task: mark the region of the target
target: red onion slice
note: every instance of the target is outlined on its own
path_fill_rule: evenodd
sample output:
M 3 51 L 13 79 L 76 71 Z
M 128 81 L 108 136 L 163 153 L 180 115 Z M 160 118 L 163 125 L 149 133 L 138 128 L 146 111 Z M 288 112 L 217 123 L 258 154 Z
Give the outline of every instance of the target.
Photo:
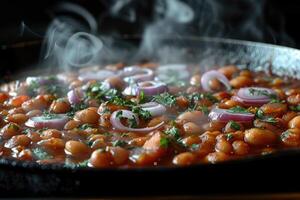
M 109 77 L 116 75 L 115 72 L 108 70 L 100 70 L 96 71 L 91 71 L 83 72 L 79 75 L 78 79 L 84 82 L 90 81 L 91 80 L 95 80 L 102 81 Z
M 156 81 L 144 81 L 146 82 L 142 82 L 126 87 L 124 91 L 123 92 L 124 95 L 134 96 L 137 95 L 143 91 L 145 95 L 157 95 L 162 93 L 167 92 L 168 89 L 166 84 L 162 82 Z M 141 86 L 143 85 L 150 85 L 148 86 Z
M 136 115 L 130 111 L 126 110 L 118 110 L 114 112 L 113 112 L 110 118 L 110 121 L 113 127 L 117 130 L 123 131 L 140 132 L 149 132 L 159 128 L 160 127 L 165 123 L 163 122 L 162 122 L 157 125 L 152 127 L 140 128 L 133 128 L 127 127 L 122 124 L 120 120 L 120 118 L 125 118 L 130 119 L 134 118 L 136 121 L 138 125 L 139 123 L 139 121 L 137 115 Z M 119 116 L 117 116 L 119 112 L 121 112 L 123 113 Z
M 226 76 L 219 72 L 215 70 L 211 70 L 211 71 L 206 72 L 202 75 L 201 80 L 201 84 L 204 90 L 212 92 L 212 89 L 211 89 L 209 84 L 212 79 L 216 79 L 220 81 L 220 82 L 224 84 L 224 86 L 228 89 L 226 90 L 230 90 L 231 88 L 229 81 L 226 77 Z
M 144 110 L 145 110 L 149 111 L 152 117 L 159 116 L 165 113 L 166 111 L 166 107 L 162 105 L 155 102 L 147 102 L 149 103 L 141 104 L 140 107 Z
M 79 104 L 82 100 L 84 96 L 84 95 L 83 91 L 79 88 L 77 88 L 70 90 L 67 94 L 68 100 L 70 103 L 71 104 L 76 105 L 74 104 Z
M 124 81 L 129 82 L 135 82 L 146 81 L 153 80 L 154 76 L 154 72 L 151 69 L 138 67 L 136 66 L 132 66 L 124 68 L 122 72 L 121 71 L 121 76 L 124 77 Z
M 224 122 L 224 123 L 228 122 L 232 120 L 232 121 L 241 122 L 252 122 L 254 119 L 255 115 L 251 113 L 235 113 L 228 111 L 230 110 L 225 109 L 213 108 L 209 114 L 208 116 L 211 120 L 215 121 Z
M 28 127 L 40 129 L 45 128 L 62 129 L 64 126 L 69 120 L 69 119 L 66 115 L 62 114 L 58 114 L 50 118 L 44 116 L 40 116 L 32 117 L 26 121 L 25 125 Z
M 232 97 L 233 100 L 240 102 L 245 105 L 248 106 L 260 106 L 267 103 L 271 100 L 271 95 L 276 96 L 276 94 L 274 90 L 268 88 L 258 87 L 244 87 L 246 88 L 241 88 L 237 93 L 237 95 Z

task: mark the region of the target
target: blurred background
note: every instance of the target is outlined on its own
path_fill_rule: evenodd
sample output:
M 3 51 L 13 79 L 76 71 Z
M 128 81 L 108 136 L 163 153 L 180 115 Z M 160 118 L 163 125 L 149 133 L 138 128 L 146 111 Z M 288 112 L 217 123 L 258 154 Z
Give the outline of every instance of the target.
M 181 37 L 188 36 L 203 36 L 229 38 L 262 42 L 300 48 L 300 30 L 298 27 L 298 19 L 300 19 L 300 1 L 285 0 L 90 0 L 56 1 L 52 0 L 34 1 L 33 0 L 21 1 L 12 0 L 10 1 L 2 1 L 0 9 L 0 42 L 1 48 L 0 61 L 0 74 L 8 74 L 7 66 L 11 66 L 16 69 L 33 56 L 39 55 L 41 41 L 47 37 L 47 31 L 50 24 L 57 15 L 61 14 L 57 5 L 65 2 L 77 4 L 91 13 L 97 24 L 97 34 L 105 35 L 112 38 L 124 35 L 137 35 L 142 36 L 146 34 Z M 38 48 L 33 49 L 29 51 L 22 49 L 22 58 L 15 58 L 16 55 L 20 56 L 20 52 L 16 52 L 15 47 L 21 47 L 27 44 L 23 42 L 36 43 Z

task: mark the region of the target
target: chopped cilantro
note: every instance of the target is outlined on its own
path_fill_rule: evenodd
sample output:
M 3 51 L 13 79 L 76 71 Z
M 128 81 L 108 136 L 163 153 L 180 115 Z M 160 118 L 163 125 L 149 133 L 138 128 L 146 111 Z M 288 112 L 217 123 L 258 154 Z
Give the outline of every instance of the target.
M 268 90 L 258 89 L 253 88 L 249 88 L 249 91 L 251 95 L 256 96 L 266 96 L 272 99 L 276 99 L 277 97 L 276 95 L 268 92 Z
M 155 95 L 153 98 L 153 102 L 154 101 L 158 103 L 162 104 L 166 106 L 171 106 L 175 105 L 176 101 L 176 97 L 175 96 L 170 94 L 166 92 L 159 95 Z
M 123 114 L 123 111 L 121 110 L 117 112 L 116 116 L 118 119 L 122 118 Z
M 198 144 L 192 144 L 191 146 L 191 150 L 197 150 L 198 149 L 200 145 Z
M 14 131 L 18 131 L 20 129 L 19 126 L 15 125 L 17 124 L 11 123 L 8 125 L 8 129 L 13 129 Z
M 164 137 L 163 136 L 160 140 L 160 146 L 164 148 L 168 148 L 169 144 L 170 144 L 170 140 L 168 138 Z
M 289 106 L 289 109 L 293 111 L 300 111 L 300 105 L 296 105 L 298 106 Z
M 228 112 L 235 113 L 248 113 L 250 112 L 246 109 L 242 107 L 238 106 L 234 107 L 233 107 L 229 109 L 228 108 Z
M 234 135 L 233 137 L 233 134 L 229 133 L 230 134 L 226 134 L 226 137 L 227 141 L 231 141 L 229 140 L 233 139 Z
M 33 150 L 34 156 L 39 160 L 49 159 L 54 158 L 45 151 L 40 148 L 36 148 L 34 149 Z
M 193 102 L 198 101 L 204 99 L 206 99 L 214 103 L 218 102 L 217 98 L 215 97 L 210 93 L 193 93 L 189 95 L 188 94 L 188 98 L 193 104 Z
M 178 140 L 180 137 L 179 129 L 174 126 L 165 131 L 165 135 L 166 134 L 172 137 L 176 140 Z
M 85 130 L 89 128 L 93 128 L 93 126 L 89 124 L 83 124 L 78 127 L 80 130 Z
M 264 112 L 260 109 L 258 109 L 255 115 L 256 115 L 256 117 L 262 121 L 270 123 L 277 123 L 277 120 L 273 117 L 269 116 L 265 116 Z
M 284 132 L 280 135 L 281 140 L 285 140 L 290 136 L 291 132 L 288 130 Z
M 47 111 L 44 111 L 42 117 L 45 119 L 49 119 L 47 120 L 53 119 L 57 117 L 57 114 L 51 113 Z
M 135 117 L 131 117 L 133 118 L 129 118 L 127 121 L 129 125 L 130 128 L 137 128 L 138 124 L 137 125 L 137 121 Z
M 106 85 L 98 82 L 89 86 L 86 92 L 86 94 L 87 98 L 91 99 L 95 99 L 99 102 L 101 102 L 106 99 L 110 99 L 115 97 L 118 96 L 119 96 L 118 91 L 115 89 L 108 88 Z
M 89 106 L 85 105 L 87 104 L 81 103 L 80 104 L 72 105 L 71 109 L 67 114 L 67 116 L 72 118 L 75 114 L 76 112 L 87 108 Z
M 240 125 L 234 121 L 229 121 L 229 125 L 231 129 L 238 130 L 240 130 Z
M 117 146 L 121 147 L 125 147 L 127 144 L 127 142 L 122 140 L 114 140 L 116 141 L 112 142 L 112 144 L 115 148 Z
M 145 110 L 138 106 L 134 106 L 133 108 L 132 106 L 132 112 L 136 114 L 141 118 L 145 120 L 150 119 L 151 117 L 151 113 L 147 110 Z
M 201 111 L 206 115 L 210 114 L 209 113 L 209 110 L 207 106 L 200 106 L 199 109 Z
M 129 100 L 123 98 L 119 96 L 116 96 L 112 97 L 109 101 L 110 103 L 121 106 L 126 106 L 130 107 L 131 106 L 135 106 L 135 103 Z
M 145 99 L 146 99 L 144 91 L 141 91 L 139 94 L 139 103 L 145 103 Z
M 65 163 L 64 167 L 74 169 L 74 168 L 87 167 L 88 165 L 89 160 L 85 160 L 83 161 L 78 163 L 68 162 Z

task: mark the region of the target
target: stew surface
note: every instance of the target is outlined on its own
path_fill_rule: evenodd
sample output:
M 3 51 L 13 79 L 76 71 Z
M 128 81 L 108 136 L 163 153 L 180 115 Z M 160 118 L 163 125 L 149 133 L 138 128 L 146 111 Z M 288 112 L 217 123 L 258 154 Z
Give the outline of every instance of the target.
M 300 86 L 299 81 L 262 72 L 252 72 L 246 69 L 240 69 L 233 65 L 218 67 L 209 71 L 204 71 L 198 66 L 179 64 L 160 65 L 155 63 L 147 63 L 131 66 L 119 63 L 102 67 L 89 67 L 76 72 L 64 73 L 51 76 L 28 77 L 24 80 L 2 86 L 0 94 L 0 157 L 7 157 L 44 164 L 55 163 L 70 167 L 92 167 L 96 168 L 111 167 L 172 166 L 183 166 L 202 163 L 215 163 L 232 159 L 239 159 L 254 155 L 263 156 L 283 149 L 300 147 Z

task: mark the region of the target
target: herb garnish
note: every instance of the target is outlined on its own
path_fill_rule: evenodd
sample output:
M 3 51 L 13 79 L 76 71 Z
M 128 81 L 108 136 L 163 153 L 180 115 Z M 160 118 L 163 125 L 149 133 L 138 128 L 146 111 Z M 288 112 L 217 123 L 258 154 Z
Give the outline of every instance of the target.
M 152 101 L 154 101 L 158 103 L 162 104 L 166 106 L 171 106 L 175 105 L 176 101 L 176 96 L 170 94 L 166 92 L 159 95 L 156 95 L 154 96 Z
M 239 106 L 234 106 L 236 107 L 233 107 L 229 109 L 228 108 L 228 112 L 233 113 L 249 113 L 249 111 L 248 110 L 244 108 Z
M 57 118 L 57 114 L 51 113 L 48 111 L 44 111 L 42 116 L 43 118 L 48 120 Z
M 118 147 L 123 147 L 127 146 L 128 143 L 126 141 L 122 140 L 114 140 L 116 141 L 112 142 L 112 145 L 115 147 L 120 146 Z
M 170 140 L 168 138 L 164 137 L 163 136 L 160 140 L 160 146 L 164 148 L 168 148 L 169 144 L 170 144 Z
M 251 95 L 256 96 L 266 96 L 272 99 L 276 99 L 277 97 L 277 95 L 273 94 L 268 92 L 268 90 L 261 89 L 249 88 L 249 91 Z
M 83 167 L 87 167 L 89 162 L 89 160 L 85 160 L 83 161 L 78 163 L 68 162 L 65 163 L 64 167 L 73 169 Z
M 73 118 L 76 112 L 87 108 L 88 106 L 86 104 L 82 103 L 74 105 L 72 105 L 71 110 L 71 112 L 70 110 L 67 114 L 67 116 L 72 118 L 72 116 Z
M 33 149 L 34 156 L 39 160 L 50 159 L 54 157 L 50 155 L 45 151 L 40 148 L 37 148 Z
M 178 140 L 180 137 L 179 129 L 174 126 L 165 131 L 165 134 L 170 136 L 174 138 L 176 140 Z
M 234 129 L 235 130 L 240 130 L 240 128 L 241 128 L 239 124 L 234 121 L 229 121 L 229 124 L 230 128 Z
M 145 120 L 147 120 L 151 118 L 151 113 L 147 110 L 145 110 L 138 106 L 134 106 L 133 108 L 132 106 L 132 112 L 136 114 L 141 118 Z
M 300 105 L 296 105 L 298 106 L 289 106 L 289 109 L 293 111 L 300 111 Z
M 262 121 L 270 123 L 277 123 L 277 120 L 273 117 L 269 116 L 265 116 L 264 112 L 260 109 L 258 109 L 255 115 L 256 115 L 256 117 Z

